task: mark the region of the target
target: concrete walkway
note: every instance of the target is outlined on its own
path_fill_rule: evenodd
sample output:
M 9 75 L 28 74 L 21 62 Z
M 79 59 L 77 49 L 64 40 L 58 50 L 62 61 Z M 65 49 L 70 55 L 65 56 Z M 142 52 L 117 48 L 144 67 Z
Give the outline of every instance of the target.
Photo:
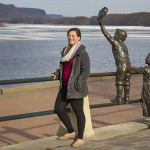
M 53 150 L 66 150 L 75 149 L 94 150 L 94 149 L 101 150 L 105 149 L 118 150 L 128 150 L 126 149 L 135 150 L 149 150 L 150 148 L 150 129 L 148 129 L 148 125 L 150 125 L 150 118 L 146 120 L 129 122 L 112 125 L 94 129 L 95 134 L 92 137 L 84 139 L 85 143 L 82 147 L 78 148 L 73 148 L 70 146 L 73 141 L 74 140 L 57 140 L 57 137 L 55 136 L 50 137 L 37 140 L 34 140 L 21 143 L 0 148 L 0 150 Z M 146 129 L 148 130 L 143 130 Z
M 72 141 L 70 140 L 61 141 L 56 140 L 56 135 L 59 125 L 59 118 L 54 114 L 52 115 L 22 119 L 3 122 L 0 123 L 0 150 L 9 149 L 14 150 L 18 150 L 22 149 L 27 150 L 33 148 L 37 150 L 40 148 L 40 150 L 43 150 L 47 148 L 54 148 L 61 146 L 61 149 L 71 149 L 70 145 Z M 141 121 L 145 121 L 145 117 L 143 117 L 141 103 L 133 103 L 135 104 L 113 106 L 109 107 L 91 109 L 92 124 L 95 132 L 94 138 L 84 139 L 87 141 L 84 146 L 79 149 L 90 149 L 88 145 L 90 143 L 102 143 L 100 142 L 106 135 L 106 139 L 118 135 L 118 133 L 122 135 L 127 133 L 139 131 L 138 130 L 147 128 L 148 127 L 145 123 L 141 123 Z M 58 87 L 42 89 L 3 95 L 0 96 L 0 108 L 1 112 L 0 116 L 5 116 L 26 113 L 35 112 L 39 111 L 52 110 L 54 106 L 55 99 L 58 91 Z M 108 80 L 103 80 L 95 82 L 90 82 L 88 83 L 90 94 L 89 92 L 89 97 L 90 105 L 95 104 L 109 103 L 111 99 L 115 97 L 116 92 L 114 79 L 110 79 Z M 134 75 L 131 79 L 131 86 L 130 99 L 133 100 L 141 98 L 142 80 L 142 75 Z M 65 144 L 65 148 L 63 147 Z M 115 134 L 114 136 L 113 131 Z

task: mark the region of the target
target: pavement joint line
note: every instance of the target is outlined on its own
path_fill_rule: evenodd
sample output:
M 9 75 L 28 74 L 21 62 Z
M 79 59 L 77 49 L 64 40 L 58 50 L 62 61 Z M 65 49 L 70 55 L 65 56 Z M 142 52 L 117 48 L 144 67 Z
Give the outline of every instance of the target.
M 147 129 L 148 127 L 147 121 L 148 122 L 150 123 L 150 119 L 143 119 L 145 120 L 140 120 L 131 122 L 127 122 L 113 125 L 103 126 L 105 127 L 95 128 L 94 130 L 95 134 L 93 136 L 89 137 L 85 137 L 84 139 L 85 143 L 89 141 L 93 140 L 97 141 L 111 138 L 117 136 L 131 133 L 136 132 L 143 129 Z M 4 146 L 0 147 L 0 150 L 44 150 L 47 148 L 55 148 L 59 147 L 68 146 L 74 141 L 72 140 L 57 140 L 57 136 L 51 136 L 51 137 L 35 140 L 27 141 L 25 142 L 12 145 Z

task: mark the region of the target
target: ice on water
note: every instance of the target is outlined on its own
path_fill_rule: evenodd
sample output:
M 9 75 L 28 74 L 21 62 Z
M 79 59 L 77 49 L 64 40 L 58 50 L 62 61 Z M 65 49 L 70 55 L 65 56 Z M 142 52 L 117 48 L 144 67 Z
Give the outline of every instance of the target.
M 55 39 L 58 40 L 64 39 L 64 36 L 66 36 L 66 32 L 69 28 L 76 27 L 80 28 L 82 32 L 82 36 L 85 38 L 104 38 L 100 31 L 100 27 L 98 25 L 96 26 L 80 25 L 73 26 L 75 25 L 43 25 L 25 24 L 6 24 L 6 27 L 1 27 L 0 30 L 0 40 L 46 40 L 44 39 L 53 40 Z M 128 32 L 128 38 L 150 38 L 150 27 L 136 26 L 106 26 L 106 29 L 113 35 L 115 31 L 115 29 L 119 28 L 124 29 Z

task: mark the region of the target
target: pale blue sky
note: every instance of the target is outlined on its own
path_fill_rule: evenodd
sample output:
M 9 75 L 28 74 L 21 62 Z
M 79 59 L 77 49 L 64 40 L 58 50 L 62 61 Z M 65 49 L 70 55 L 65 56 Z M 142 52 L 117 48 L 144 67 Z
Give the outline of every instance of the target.
M 109 9 L 108 14 L 117 13 L 123 13 L 142 12 L 150 12 L 150 0 L 0 0 L 0 3 L 7 4 L 13 4 L 17 7 L 39 8 L 45 10 L 47 14 L 61 14 L 64 16 L 74 16 L 72 17 L 79 16 L 88 16 L 86 17 L 96 16 L 101 8 L 105 7 L 105 6 Z

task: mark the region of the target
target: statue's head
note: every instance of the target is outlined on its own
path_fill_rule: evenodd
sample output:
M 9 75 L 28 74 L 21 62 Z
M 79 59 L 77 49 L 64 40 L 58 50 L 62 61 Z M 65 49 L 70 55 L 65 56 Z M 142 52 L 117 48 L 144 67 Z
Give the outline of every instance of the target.
M 116 30 L 114 38 L 117 40 L 120 40 L 125 41 L 125 40 L 127 37 L 127 32 L 125 30 L 117 29 Z
M 147 57 L 146 55 L 145 63 L 149 65 L 150 65 L 150 53 L 148 53 Z

